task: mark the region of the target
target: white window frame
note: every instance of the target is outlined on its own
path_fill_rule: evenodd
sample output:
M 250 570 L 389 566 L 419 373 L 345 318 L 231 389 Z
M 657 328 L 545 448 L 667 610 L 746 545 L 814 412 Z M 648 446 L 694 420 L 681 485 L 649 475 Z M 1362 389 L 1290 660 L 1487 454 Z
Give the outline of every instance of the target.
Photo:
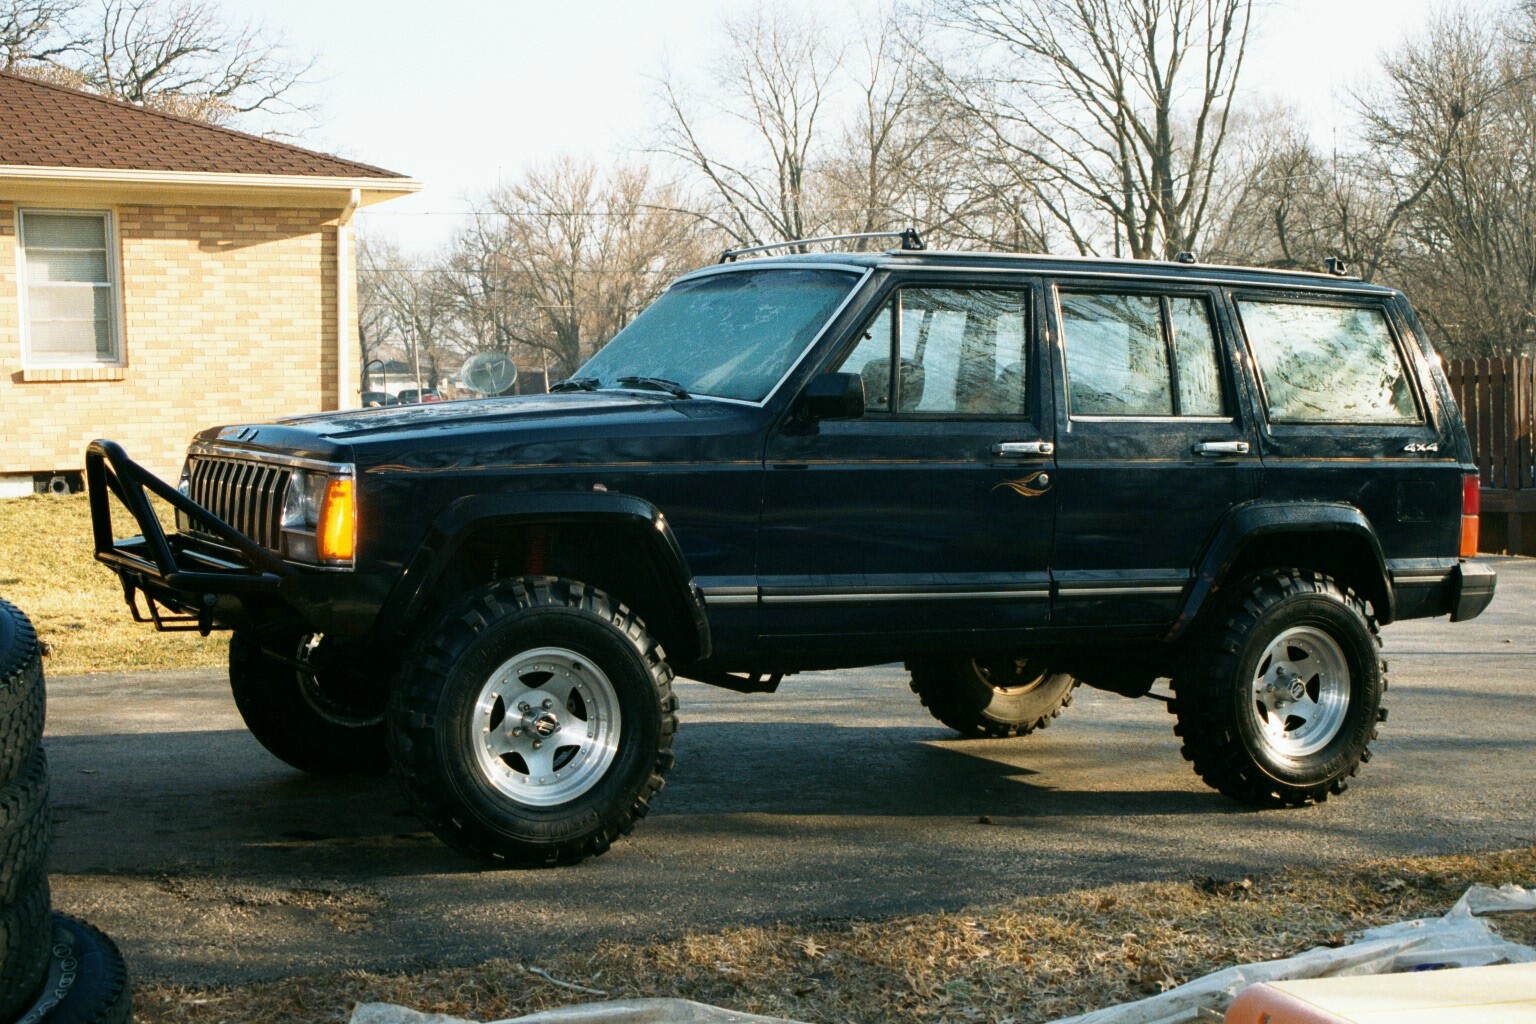
M 15 238 L 16 242 L 17 283 L 19 294 L 19 327 L 22 340 L 23 369 L 113 368 L 127 366 L 122 327 L 122 278 L 113 210 L 28 207 L 17 210 Z M 108 328 L 113 354 L 111 358 L 83 358 L 71 359 L 53 355 L 40 359 L 33 357 L 31 349 L 31 324 L 28 298 L 29 280 L 26 252 L 25 218 L 30 214 L 53 216 L 69 216 L 100 219 L 104 225 L 105 263 L 109 293 L 108 312 Z

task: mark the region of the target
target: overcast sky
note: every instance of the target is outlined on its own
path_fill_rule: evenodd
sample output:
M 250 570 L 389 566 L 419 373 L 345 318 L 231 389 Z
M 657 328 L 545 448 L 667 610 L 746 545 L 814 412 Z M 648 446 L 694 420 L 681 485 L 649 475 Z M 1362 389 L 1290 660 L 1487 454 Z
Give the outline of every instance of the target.
M 226 8 L 237 18 L 246 14 L 285 34 L 295 47 L 318 55 L 326 81 L 317 91 L 323 123 L 304 143 L 407 174 L 424 182 L 423 193 L 362 212 L 364 230 L 394 235 L 409 251 L 429 248 L 451 235 L 465 195 L 482 191 L 527 165 L 568 153 L 609 157 L 643 149 L 654 113 L 649 80 L 666 60 L 683 75 L 711 60 L 721 13 L 749 6 L 758 0 L 226 0 Z M 1423 25 L 1437 0 L 1262 0 L 1264 7 L 1244 75 L 1250 93 L 1278 97 L 1296 106 L 1324 136 L 1345 117 L 1346 89 L 1368 74 L 1379 51 Z M 824 10 L 843 0 L 822 0 Z

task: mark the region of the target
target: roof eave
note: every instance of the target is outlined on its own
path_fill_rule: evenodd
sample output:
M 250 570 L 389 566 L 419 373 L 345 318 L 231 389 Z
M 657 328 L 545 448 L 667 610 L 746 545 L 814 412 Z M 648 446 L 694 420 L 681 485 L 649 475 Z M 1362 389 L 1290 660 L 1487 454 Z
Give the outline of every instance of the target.
M 8 192 L 50 191 L 73 189 L 92 193 L 120 190 L 142 194 L 197 195 L 262 198 L 264 204 L 303 196 L 306 206 L 340 197 L 342 202 L 355 188 L 360 194 L 360 202 L 364 207 L 421 191 L 422 182 L 405 177 L 292 175 L 62 167 L 0 164 L 0 199 Z

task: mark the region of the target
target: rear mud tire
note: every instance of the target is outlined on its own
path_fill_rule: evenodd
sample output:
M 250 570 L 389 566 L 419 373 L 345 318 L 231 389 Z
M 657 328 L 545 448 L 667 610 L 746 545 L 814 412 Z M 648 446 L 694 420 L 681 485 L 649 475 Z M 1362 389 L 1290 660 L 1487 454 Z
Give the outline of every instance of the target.
M 1068 674 L 1053 672 L 1047 667 L 1027 659 L 1007 657 L 952 659 L 916 662 L 910 665 L 912 690 L 936 719 L 967 738 L 1003 738 L 1027 735 L 1050 724 L 1070 704 L 1077 681 Z
M 573 863 L 603 853 L 646 815 L 672 764 L 677 705 L 663 651 L 633 611 L 604 593 L 575 581 L 542 576 L 496 582 L 475 592 L 449 611 L 415 646 L 395 687 L 389 719 L 391 757 L 411 802 L 431 830 L 450 847 L 496 864 L 521 868 Z M 542 735 L 543 752 L 531 749 L 542 707 L 559 720 L 558 731 Z
M 322 710 L 313 691 L 314 680 L 302 678 L 301 670 L 265 655 L 255 638 L 242 632 L 235 632 L 229 646 L 229 676 L 234 700 L 250 732 L 268 751 L 292 767 L 308 773 L 325 776 L 361 776 L 385 774 L 389 766 L 382 713 L 383 695 L 379 696 L 380 711 L 363 710 L 351 715 Z M 292 656 L 301 650 L 302 638 L 296 634 L 274 648 Z
M 1382 702 L 1388 683 L 1377 623 L 1359 594 L 1324 574 L 1308 570 L 1286 569 L 1260 571 L 1236 583 L 1219 615 L 1196 640 L 1173 684 L 1174 698 L 1168 709 L 1179 718 L 1175 732 L 1183 741 L 1183 754 L 1206 784 L 1243 803 L 1261 807 L 1302 806 L 1342 793 L 1370 755 L 1369 746 L 1386 714 Z M 1278 713 L 1267 688 L 1281 669 L 1296 688 L 1295 700 L 1282 694 Z

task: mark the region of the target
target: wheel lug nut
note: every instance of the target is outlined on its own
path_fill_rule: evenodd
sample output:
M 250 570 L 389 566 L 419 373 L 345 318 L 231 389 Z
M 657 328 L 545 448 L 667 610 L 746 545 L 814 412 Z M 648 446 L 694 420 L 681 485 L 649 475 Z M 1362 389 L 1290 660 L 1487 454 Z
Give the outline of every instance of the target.
M 547 698 L 542 701 L 542 708 L 546 710 L 550 709 L 553 705 L 552 699 Z
M 518 737 L 522 735 L 523 731 L 521 727 L 518 727 L 513 729 L 511 733 L 513 737 Z
M 520 712 L 525 714 L 531 711 L 531 707 L 529 703 L 525 702 L 521 702 L 517 705 Z
M 532 744 L 534 749 L 542 749 L 542 742 L 538 740 L 534 740 Z

